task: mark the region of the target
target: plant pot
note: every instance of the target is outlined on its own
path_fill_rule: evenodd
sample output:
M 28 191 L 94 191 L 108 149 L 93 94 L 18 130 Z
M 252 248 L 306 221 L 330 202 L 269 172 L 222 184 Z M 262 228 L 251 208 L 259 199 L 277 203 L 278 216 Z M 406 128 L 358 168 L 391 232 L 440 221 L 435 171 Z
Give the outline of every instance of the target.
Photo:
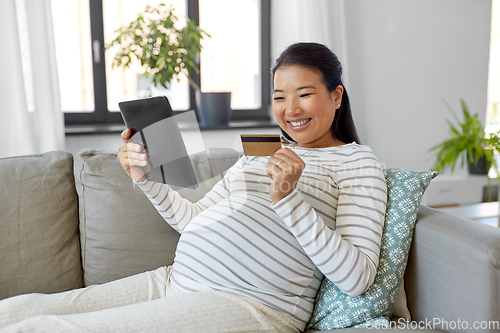
M 487 162 L 487 161 L 484 157 L 480 157 L 475 165 L 473 162 L 469 162 L 469 174 L 480 175 L 487 175 L 489 171 L 490 166 Z M 467 159 L 469 160 L 469 155 L 467 155 Z M 475 157 L 472 158 L 475 159 Z
M 195 95 L 200 125 L 212 127 L 217 126 L 227 126 L 230 119 L 232 110 L 231 107 L 231 92 L 216 92 L 204 93 L 197 90 Z

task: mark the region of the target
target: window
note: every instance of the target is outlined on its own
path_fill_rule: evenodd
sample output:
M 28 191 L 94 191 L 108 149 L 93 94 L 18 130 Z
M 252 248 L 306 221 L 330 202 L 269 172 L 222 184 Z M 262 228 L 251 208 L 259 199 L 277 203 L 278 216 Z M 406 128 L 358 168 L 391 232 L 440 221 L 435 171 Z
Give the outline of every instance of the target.
M 200 55 L 200 74 L 192 73 L 191 78 L 200 85 L 203 91 L 232 91 L 233 120 L 256 119 L 267 119 L 270 96 L 269 86 L 270 50 L 270 0 L 82 0 L 52 0 L 52 10 L 61 97 L 61 107 L 65 114 L 66 124 L 82 124 L 99 123 L 103 124 L 122 123 L 117 102 L 150 96 L 167 95 L 175 111 L 196 110 L 194 92 L 186 78 L 181 77 L 179 81 L 173 80 L 168 89 L 152 87 L 147 78 L 143 76 L 140 65 L 136 64 L 125 70 L 121 68 L 111 68 L 113 50 L 104 51 L 103 46 L 115 37 L 114 31 L 129 22 L 148 5 L 171 4 L 179 16 L 192 18 L 213 37 L 202 40 L 203 49 Z
M 490 61 L 489 66 L 487 103 L 486 122 L 486 131 L 491 132 L 500 130 L 500 0 L 492 0 L 492 14 L 490 42 Z

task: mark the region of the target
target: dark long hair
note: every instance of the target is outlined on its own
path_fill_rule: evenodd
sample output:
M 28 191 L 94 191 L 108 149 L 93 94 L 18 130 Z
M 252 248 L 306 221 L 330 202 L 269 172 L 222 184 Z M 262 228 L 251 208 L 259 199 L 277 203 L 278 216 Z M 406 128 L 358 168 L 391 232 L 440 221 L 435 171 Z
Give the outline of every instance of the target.
M 337 56 L 327 47 L 318 43 L 296 43 L 286 48 L 277 59 L 275 65 L 272 69 L 272 84 L 274 87 L 274 77 L 276 72 L 280 67 L 290 65 L 298 65 L 307 67 L 321 74 L 321 78 L 330 93 L 334 91 L 341 84 L 344 88 L 341 105 L 335 114 L 331 127 L 332 136 L 345 143 L 350 143 L 354 141 L 359 144 L 360 142 L 352 116 L 350 104 L 347 92 L 341 78 L 343 70 Z M 294 141 L 282 128 L 281 130 L 284 136 L 290 141 Z

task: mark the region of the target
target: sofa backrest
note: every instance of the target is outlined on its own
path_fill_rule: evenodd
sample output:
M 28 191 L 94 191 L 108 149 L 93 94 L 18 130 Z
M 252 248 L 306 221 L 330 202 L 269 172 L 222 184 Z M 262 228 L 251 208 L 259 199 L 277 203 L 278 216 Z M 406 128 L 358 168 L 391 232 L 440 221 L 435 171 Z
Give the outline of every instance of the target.
M 36 292 L 43 293 L 53 293 L 81 287 L 83 282 L 78 231 L 77 199 L 73 174 L 73 156 L 68 152 L 56 151 L 43 154 L 0 158 L 0 299 L 20 294 Z
M 179 234 L 167 224 L 139 188 L 134 184 L 121 167 L 116 152 L 97 150 L 81 150 L 75 160 L 75 178 L 79 201 L 79 209 L 80 231 L 84 277 L 84 285 L 99 284 L 160 267 L 172 264 Z M 223 173 L 238 160 L 239 155 L 236 151 L 220 149 L 191 156 L 192 165 L 198 178 L 204 180 L 196 190 L 176 188 L 182 196 L 192 201 L 198 201 L 218 181 Z

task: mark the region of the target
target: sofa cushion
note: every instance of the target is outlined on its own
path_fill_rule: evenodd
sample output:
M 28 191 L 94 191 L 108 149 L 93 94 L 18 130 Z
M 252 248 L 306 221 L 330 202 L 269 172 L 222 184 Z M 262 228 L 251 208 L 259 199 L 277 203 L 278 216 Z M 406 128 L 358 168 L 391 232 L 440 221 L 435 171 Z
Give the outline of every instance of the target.
M 97 150 L 81 150 L 77 156 L 75 173 L 80 205 L 80 226 L 84 280 L 84 285 L 100 284 L 145 271 L 172 264 L 179 234 L 167 224 L 144 194 L 127 175 L 119 163 L 117 152 Z M 198 154 L 191 157 L 193 167 L 199 179 L 204 180 L 196 190 L 188 189 L 177 189 L 182 196 L 192 201 L 200 199 L 220 178 L 212 176 L 221 174 L 238 160 L 238 153 L 215 151 L 212 155 Z
M 352 297 L 344 293 L 334 284 L 325 278 L 322 282 L 316 298 L 315 308 L 307 328 L 324 330 L 348 327 L 362 327 L 366 325 L 381 326 L 388 325 L 401 284 L 406 266 L 413 233 L 413 229 L 422 197 L 431 180 L 436 176 L 437 172 L 423 171 L 408 171 L 400 169 L 388 169 L 384 171 L 388 189 L 388 198 L 384 229 L 383 228 L 379 263 L 376 276 L 373 284 L 362 296 Z M 377 323 L 370 321 L 377 318 Z
M 77 200 L 73 174 L 73 158 L 70 153 L 59 151 L 42 154 L 2 158 L 0 164 L 0 299 L 24 293 L 52 293 L 82 287 L 82 275 L 78 229 Z

